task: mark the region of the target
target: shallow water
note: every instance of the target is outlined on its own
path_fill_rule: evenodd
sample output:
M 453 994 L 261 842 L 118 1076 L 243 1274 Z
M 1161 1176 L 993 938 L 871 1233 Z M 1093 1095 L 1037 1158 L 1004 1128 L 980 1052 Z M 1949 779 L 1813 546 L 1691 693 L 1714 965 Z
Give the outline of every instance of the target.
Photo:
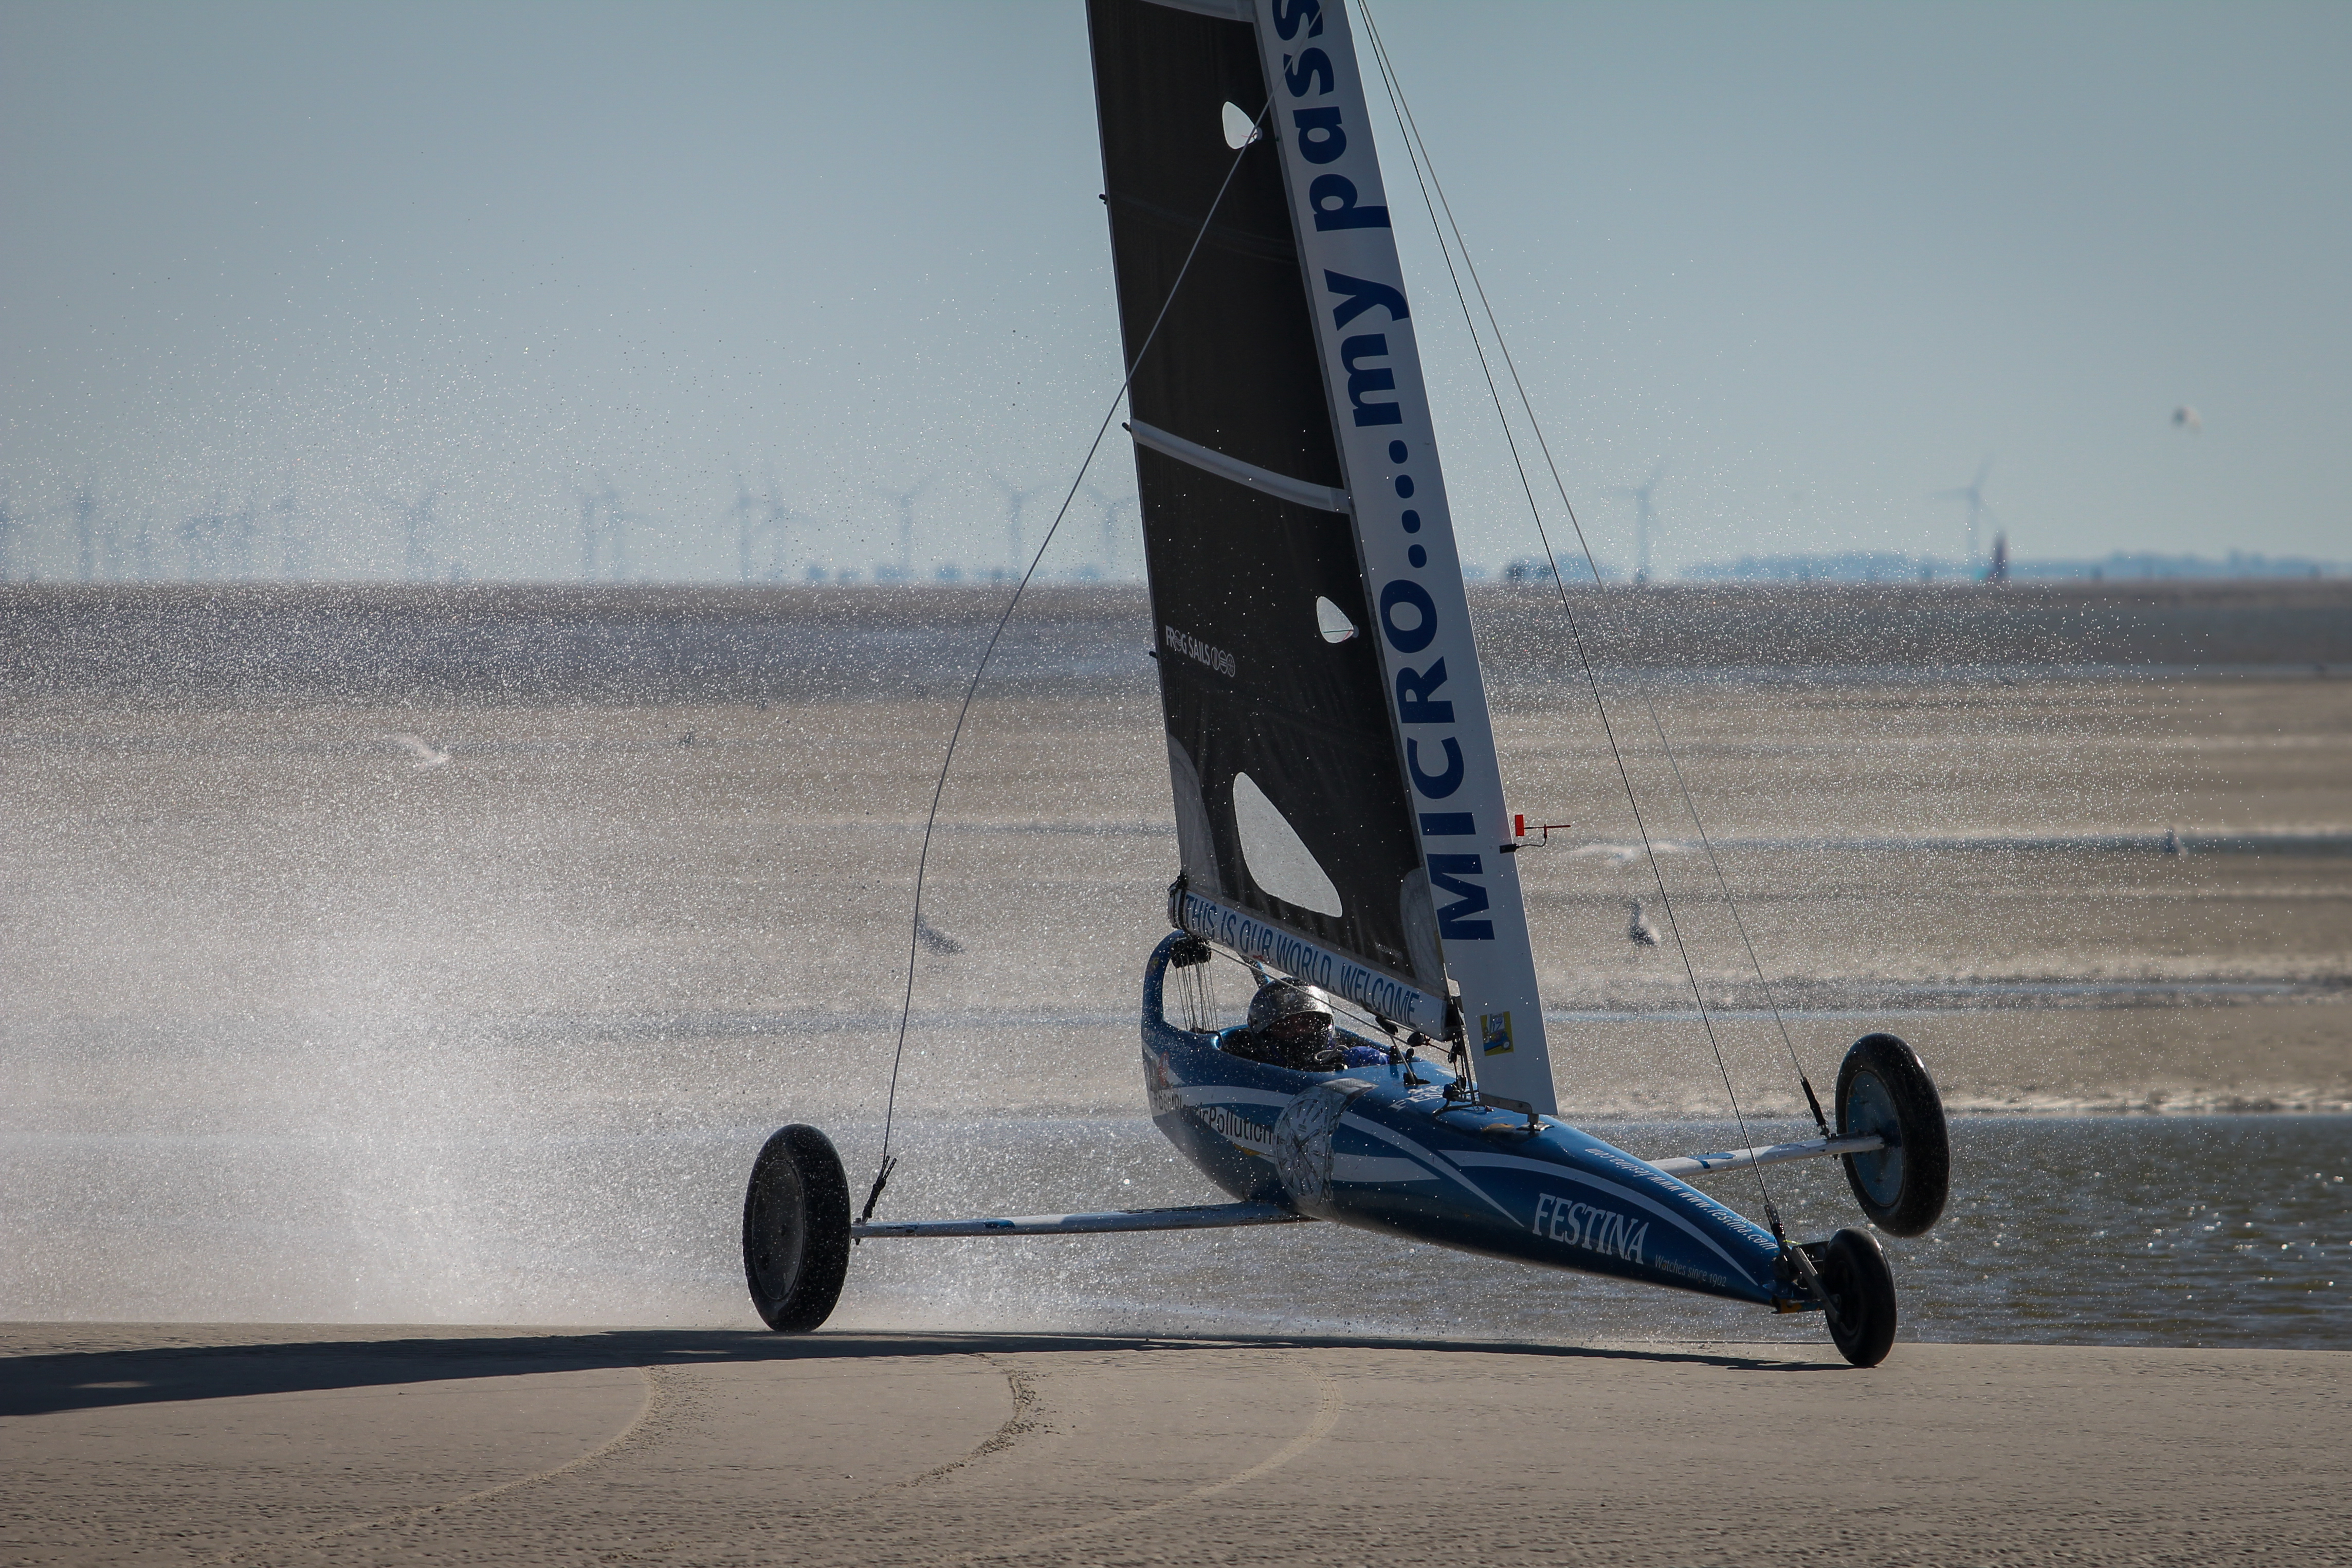
M 0 1293 L 12 1316 L 144 1319 L 750 1323 L 736 1248 L 741 1184 L 766 1128 L 726 1124 L 569 1136 L 538 1125 L 373 1145 L 357 1128 L 294 1137 L 221 1132 L 0 1136 L 0 1184 L 9 1191 Z M 2352 1347 L 2352 1119 L 2330 1115 L 2137 1118 L 1961 1118 L 1954 1123 L 1956 1188 L 1950 1210 L 1927 1238 L 1885 1240 L 1899 1279 L 1906 1338 L 2066 1342 Z M 877 1242 L 860 1247 L 836 1322 L 842 1326 L 1370 1333 L 1560 1341 L 1820 1337 L 1819 1322 L 1601 1279 L 1551 1272 L 1318 1225 L 1268 1230 L 1104 1237 Z M 882 1212 L 901 1217 L 1043 1212 L 1199 1201 L 1215 1196 L 1142 1118 L 1067 1117 L 901 1124 L 902 1168 Z M 1823 1165 L 1775 1168 L 1773 1190 L 1793 1230 L 1810 1237 L 1859 1218 L 1837 1171 Z M 1727 1125 L 1680 1122 L 1602 1126 L 1601 1135 L 1649 1157 L 1724 1146 L 1738 1136 Z M 855 1123 L 834 1127 L 861 1192 L 880 1130 Z M 1760 1213 L 1752 1176 L 1708 1177 L 1709 1189 L 1745 1212 Z M 1758 1139 L 1802 1133 L 1799 1124 L 1750 1122 Z
M 2352 1117 L 2227 1116 L 2165 1118 L 1962 1118 L 1954 1122 L 1955 1195 L 1943 1221 L 1925 1238 L 1883 1238 L 1897 1273 L 1906 1337 L 1946 1341 L 2352 1347 Z M 908 1298 L 950 1309 L 965 1298 L 1018 1320 L 1025 1300 L 1040 1321 L 1138 1329 L 1340 1331 L 1562 1341 L 1707 1337 L 1818 1339 L 1819 1322 L 1602 1279 L 1547 1271 L 1318 1226 L 1208 1237 L 1108 1238 L 927 1243 L 869 1244 L 847 1304 L 852 1311 L 902 1311 Z M 1147 1121 L 1105 1121 L 1074 1129 L 1031 1122 L 993 1127 L 985 1150 L 956 1151 L 1016 1213 L 1100 1203 L 1071 1179 L 1038 1182 L 1089 1142 L 1103 1152 L 1121 1205 L 1182 1201 L 1199 1190 Z M 1825 1163 L 1766 1173 L 1790 1230 L 1809 1238 L 1861 1220 L 1841 1173 Z M 1729 1125 L 1676 1122 L 1596 1126 L 1592 1131 L 1646 1158 L 1737 1144 Z M 1707 1190 L 1751 1215 L 1762 1213 L 1752 1174 L 1707 1177 Z M 909 1183 L 894 1213 L 946 1212 Z M 1757 1141 L 1805 1135 L 1802 1123 L 1749 1122 Z M 1029 1183 L 1050 1185 L 1057 1203 L 1020 1202 Z M 926 1127 L 908 1161 L 919 1162 L 943 1135 Z

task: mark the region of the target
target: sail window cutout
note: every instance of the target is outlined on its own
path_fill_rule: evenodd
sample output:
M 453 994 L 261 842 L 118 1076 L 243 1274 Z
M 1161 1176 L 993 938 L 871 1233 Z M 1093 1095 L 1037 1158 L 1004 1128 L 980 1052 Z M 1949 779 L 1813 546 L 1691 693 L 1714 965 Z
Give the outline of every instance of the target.
M 1229 100 L 1223 103 L 1222 110 L 1223 133 L 1228 147 L 1237 151 L 1258 139 L 1262 134 L 1256 124 L 1255 118 Z
M 1289 904 L 1336 918 L 1344 910 L 1336 886 L 1289 822 L 1244 772 L 1234 775 L 1233 793 L 1235 818 L 1244 860 L 1251 879 L 1266 894 Z
M 1331 644 L 1342 643 L 1357 636 L 1360 629 L 1338 605 L 1327 597 L 1319 596 L 1314 602 L 1318 629 L 1323 639 Z

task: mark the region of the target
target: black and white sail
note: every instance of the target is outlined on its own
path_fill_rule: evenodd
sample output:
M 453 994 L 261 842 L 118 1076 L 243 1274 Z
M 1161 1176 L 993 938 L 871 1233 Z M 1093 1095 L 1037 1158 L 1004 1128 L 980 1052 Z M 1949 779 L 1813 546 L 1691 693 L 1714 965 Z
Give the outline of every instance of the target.
M 1088 0 L 1118 306 L 1132 378 L 1129 401 L 1182 869 L 1172 915 L 1181 926 L 1435 1035 L 1465 1028 L 1486 1087 L 1551 1110 L 1555 1100 L 1501 784 L 1412 323 L 1347 17 L 1337 0 Z

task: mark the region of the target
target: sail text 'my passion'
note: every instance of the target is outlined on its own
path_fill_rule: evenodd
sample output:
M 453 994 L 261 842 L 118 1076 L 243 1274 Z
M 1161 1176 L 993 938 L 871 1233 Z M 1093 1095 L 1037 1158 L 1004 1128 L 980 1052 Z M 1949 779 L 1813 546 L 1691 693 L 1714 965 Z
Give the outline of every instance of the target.
M 1448 942 L 1491 942 L 1495 937 L 1483 854 L 1441 841 L 1480 840 L 1475 814 L 1454 805 L 1468 771 L 1451 700 L 1444 692 L 1449 674 L 1444 657 L 1393 667 L 1393 702 L 1412 786 L 1427 807 L 1417 814 L 1424 853 L 1440 936 Z M 1285 47 L 1280 69 L 1293 144 L 1299 158 L 1319 169 L 1307 186 L 1307 202 L 1318 234 L 1391 227 L 1387 205 L 1360 201 L 1360 182 L 1343 173 L 1350 141 L 1333 58 L 1312 43 L 1326 28 L 1319 0 L 1275 0 L 1271 20 Z M 1402 403 L 1378 395 L 1399 392 L 1387 332 L 1410 317 L 1402 288 L 1327 267 L 1312 267 L 1330 314 L 1350 423 L 1358 430 L 1405 425 Z M 1378 594 L 1378 617 L 1384 638 L 1400 659 L 1417 658 L 1441 638 L 1438 602 L 1413 574 L 1386 581 Z M 1391 438 L 1384 453 L 1394 469 L 1390 481 L 1398 503 L 1410 502 L 1417 490 L 1407 441 Z M 1431 552 L 1415 542 L 1405 550 L 1405 563 L 1414 575 L 1433 567 Z M 1406 536 L 1420 534 L 1423 521 L 1417 509 L 1403 505 L 1395 522 Z M 1360 484 L 1358 506 L 1369 503 Z

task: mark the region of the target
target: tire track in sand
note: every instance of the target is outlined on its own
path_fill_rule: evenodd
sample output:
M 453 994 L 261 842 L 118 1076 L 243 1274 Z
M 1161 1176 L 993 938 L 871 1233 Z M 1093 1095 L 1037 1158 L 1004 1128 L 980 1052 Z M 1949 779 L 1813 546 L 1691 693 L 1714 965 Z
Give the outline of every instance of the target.
M 1039 1546 L 1137 1521 L 1221 1494 L 1286 1467 L 1324 1441 L 1337 1426 L 1345 1405 L 1344 1394 L 1335 1379 L 1318 1375 L 1318 1410 L 1306 1429 L 1267 1458 L 1218 1480 L 1199 1485 L 1171 1499 L 1022 1539 L 1007 1545 L 944 1560 L 958 1563 L 974 1563 L 1014 1556 Z
M 458 1497 L 413 1508 L 399 1510 L 283 1541 L 232 1550 L 203 1560 L 208 1565 L 262 1560 L 277 1554 L 304 1550 L 332 1540 L 434 1517 L 541 1483 L 608 1458 L 630 1447 L 651 1425 L 656 1429 L 673 1425 L 681 1404 L 680 1390 L 665 1386 L 677 1381 L 674 1369 L 644 1365 L 635 1369 L 646 1387 L 643 1401 L 632 1418 L 597 1447 L 558 1465 Z

